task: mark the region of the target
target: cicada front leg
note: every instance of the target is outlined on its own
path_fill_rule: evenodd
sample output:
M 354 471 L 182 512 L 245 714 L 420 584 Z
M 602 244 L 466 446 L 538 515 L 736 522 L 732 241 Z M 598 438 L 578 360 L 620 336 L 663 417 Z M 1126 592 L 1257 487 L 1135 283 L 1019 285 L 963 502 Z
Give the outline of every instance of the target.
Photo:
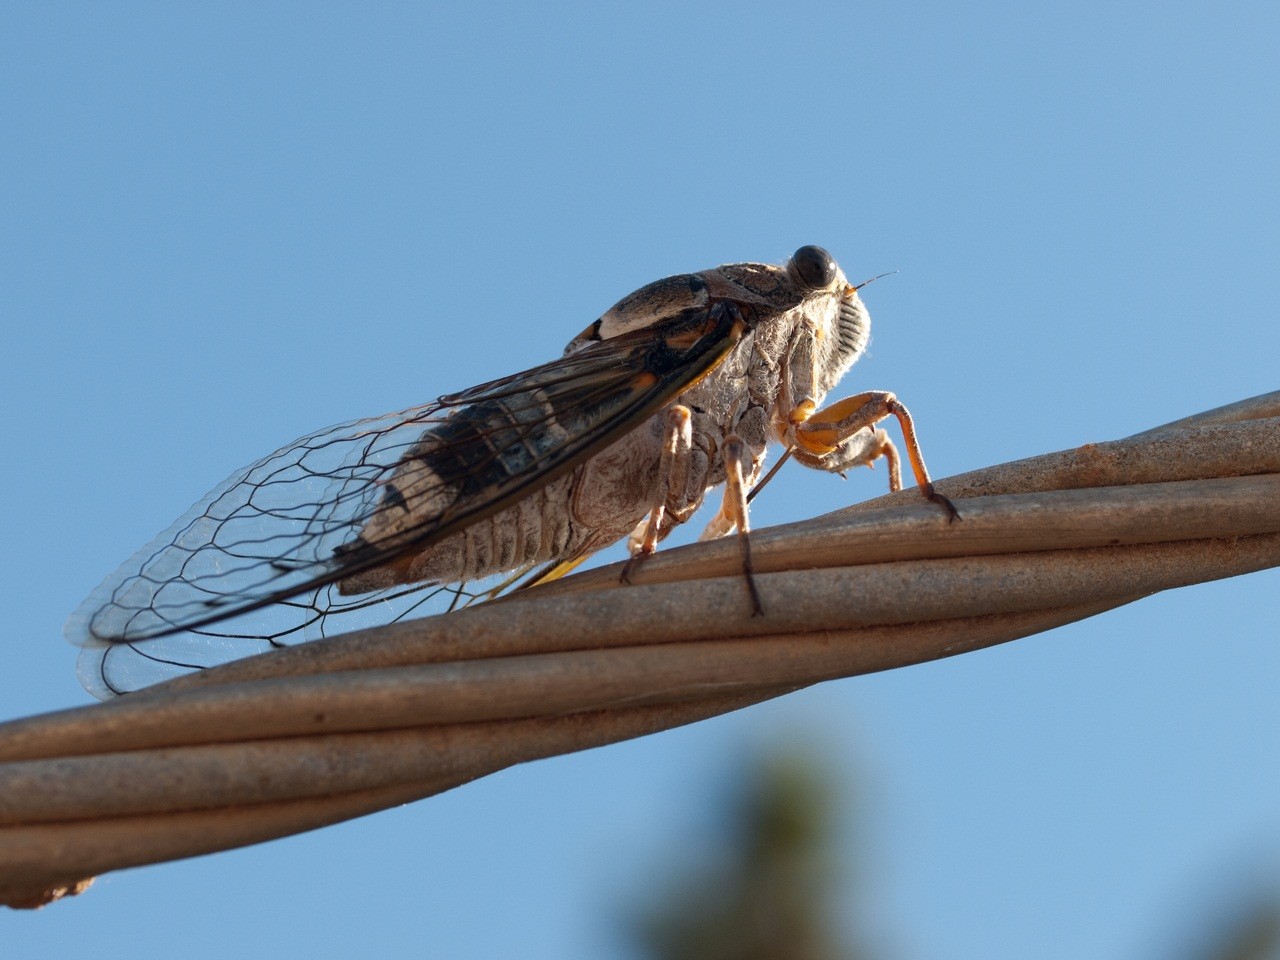
M 789 454 L 805 466 L 836 473 L 844 477 L 849 469 L 862 466 L 873 469 L 877 460 L 884 459 L 888 467 L 890 492 L 896 492 L 902 489 L 901 467 L 901 456 L 885 430 L 868 427 L 851 435 L 833 452 L 813 453 L 797 443 L 789 449 Z
M 787 432 L 793 444 L 793 455 L 807 465 L 838 472 L 885 456 L 889 464 L 891 489 L 901 489 L 900 456 L 883 430 L 870 428 L 890 416 L 896 417 L 902 430 L 908 460 L 922 495 L 946 509 L 950 521 L 960 517 L 951 500 L 935 490 L 920 450 L 913 421 L 908 410 L 891 392 L 869 391 L 846 398 L 817 411 L 812 400 L 801 401 L 789 414 L 790 427 Z

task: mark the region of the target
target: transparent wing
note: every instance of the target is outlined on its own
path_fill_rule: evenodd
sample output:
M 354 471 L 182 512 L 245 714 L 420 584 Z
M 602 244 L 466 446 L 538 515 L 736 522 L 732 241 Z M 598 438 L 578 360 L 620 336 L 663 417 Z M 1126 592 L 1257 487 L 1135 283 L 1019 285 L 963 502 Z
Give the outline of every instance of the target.
M 94 695 L 109 696 L 175 675 L 289 644 L 471 602 L 492 586 L 427 583 L 351 594 L 351 577 L 423 549 L 516 502 L 632 429 L 720 361 L 743 335 L 737 307 L 719 303 L 588 347 L 554 362 L 404 411 L 340 425 L 301 438 L 231 476 L 103 582 L 68 621 L 65 636 L 86 648 L 79 664 L 81 680 Z

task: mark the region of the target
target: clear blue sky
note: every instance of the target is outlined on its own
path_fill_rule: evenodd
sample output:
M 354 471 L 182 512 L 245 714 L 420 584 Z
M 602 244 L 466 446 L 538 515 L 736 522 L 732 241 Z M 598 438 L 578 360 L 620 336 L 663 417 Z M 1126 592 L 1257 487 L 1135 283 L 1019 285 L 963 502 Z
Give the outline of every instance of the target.
M 854 278 L 900 269 L 867 291 L 874 343 L 846 385 L 895 390 L 914 411 L 931 467 L 939 476 L 1134 431 L 1280 386 L 1275 284 L 1280 254 L 1280 6 L 1164 3 L 655 5 L 631 12 L 518 5 L 61 4 L 11 2 L 0 15 L 0 390 L 7 419 L 2 578 L 10 598 L 0 682 L 0 716 L 14 717 L 84 702 L 61 622 L 97 581 L 231 471 L 314 427 L 406 406 L 543 360 L 625 292 L 660 276 L 737 260 L 780 260 L 805 242 L 825 245 Z M 819 745 L 848 787 L 851 925 L 892 957 L 1167 957 L 1232 897 L 1280 889 L 1278 573 L 1165 594 L 1084 624 L 943 663 L 837 683 L 684 731 L 505 772 L 446 796 L 296 839 L 107 877 L 86 896 L 33 915 L 0 914 L 0 951 L 7 956 L 185 957 L 282 956 L 582 957 L 632 959 L 618 919 L 709 833 L 726 780 L 753 751 L 803 738 Z M 880 492 L 884 474 L 858 473 L 848 483 L 795 468 L 757 505 L 756 525 L 815 514 Z

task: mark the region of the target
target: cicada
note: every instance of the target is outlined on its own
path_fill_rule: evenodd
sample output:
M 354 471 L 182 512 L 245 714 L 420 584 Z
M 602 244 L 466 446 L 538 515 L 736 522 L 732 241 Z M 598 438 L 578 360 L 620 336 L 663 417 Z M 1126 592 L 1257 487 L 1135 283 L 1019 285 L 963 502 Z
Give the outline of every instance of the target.
M 723 499 L 704 536 L 738 533 L 749 548 L 747 502 L 773 440 L 805 466 L 838 472 L 885 457 L 893 489 L 900 486 L 897 450 L 877 423 L 893 415 L 902 426 L 909 461 L 922 493 L 955 514 L 950 502 L 933 490 L 907 409 L 888 391 L 863 392 L 820 410 L 824 399 L 869 343 L 869 318 L 858 292 L 825 249 L 804 245 L 783 266 L 744 262 L 659 280 L 625 297 L 574 338 L 559 359 L 407 410 L 339 425 L 301 438 L 231 476 L 106 580 L 71 617 L 67 637 L 83 647 L 79 673 L 88 690 L 104 698 L 190 670 L 351 628 L 473 602 L 511 583 L 552 578 L 594 552 L 627 537 L 634 565 L 699 508 L 712 488 L 725 484 Z M 743 560 L 751 601 L 760 613 L 746 552 Z

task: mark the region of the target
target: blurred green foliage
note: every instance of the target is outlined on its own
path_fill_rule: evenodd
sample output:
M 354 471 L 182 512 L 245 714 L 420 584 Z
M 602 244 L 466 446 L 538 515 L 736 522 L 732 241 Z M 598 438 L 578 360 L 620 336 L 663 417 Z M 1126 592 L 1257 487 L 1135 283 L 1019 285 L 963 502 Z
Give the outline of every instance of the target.
M 798 740 L 786 748 L 764 752 L 745 765 L 718 821 L 723 829 L 720 852 L 658 881 L 655 901 L 631 928 L 643 955 L 658 960 L 873 960 L 875 953 L 849 942 L 851 904 L 839 902 L 843 868 L 835 854 L 841 818 L 847 819 L 850 807 L 819 759 Z M 1280 960 L 1280 899 L 1241 878 L 1225 904 L 1218 898 L 1219 910 L 1206 905 L 1202 916 L 1172 915 L 1167 919 L 1177 945 L 1166 944 L 1162 955 L 1187 960 Z M 1218 877 L 1212 888 L 1216 898 L 1225 881 Z
M 841 940 L 836 899 L 837 861 L 833 854 L 837 792 L 820 764 L 803 751 L 770 752 L 746 771 L 723 819 L 727 842 L 720 862 L 700 865 L 659 893 L 659 902 L 637 926 L 637 935 L 646 952 L 657 960 L 852 960 L 865 956 Z

